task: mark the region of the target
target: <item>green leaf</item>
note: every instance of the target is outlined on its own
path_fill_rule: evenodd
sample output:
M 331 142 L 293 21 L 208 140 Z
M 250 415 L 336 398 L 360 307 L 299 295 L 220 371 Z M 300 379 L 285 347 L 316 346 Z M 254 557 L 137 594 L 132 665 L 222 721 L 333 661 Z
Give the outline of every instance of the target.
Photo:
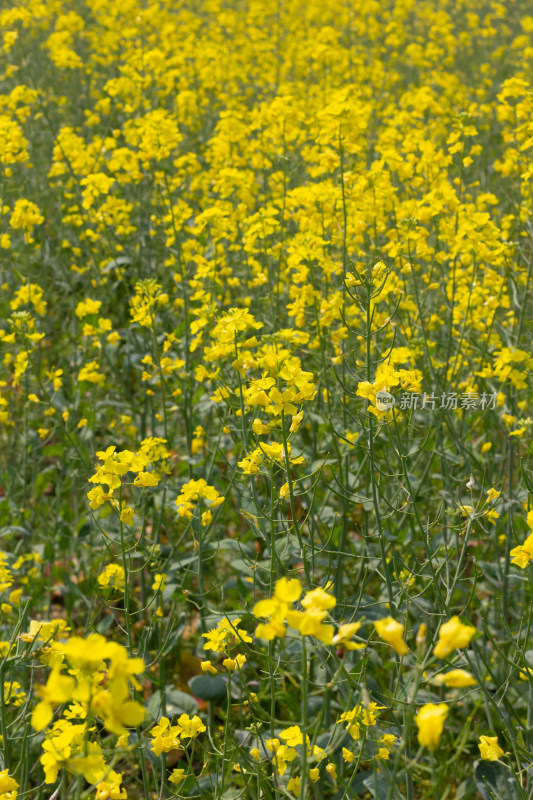
M 373 774 L 363 780 L 364 787 L 371 793 L 373 798 L 381 798 L 389 796 L 390 780 L 387 780 L 384 775 L 377 774 Z M 390 797 L 394 800 L 400 800 L 400 796 L 396 789 L 393 789 Z
M 216 702 L 226 697 L 227 685 L 223 677 L 219 675 L 214 676 L 206 674 L 204 675 L 198 675 L 191 678 L 188 683 L 190 689 L 194 696 L 206 701 Z
M 194 697 L 180 690 L 174 689 L 167 689 L 166 694 L 166 711 L 168 716 L 176 716 L 184 713 L 190 716 L 192 716 L 196 714 L 198 710 L 198 704 Z
M 478 761 L 475 766 L 474 773 L 474 779 L 479 792 L 485 800 L 518 800 L 519 796 L 515 777 L 509 768 L 499 762 L 483 761 Z

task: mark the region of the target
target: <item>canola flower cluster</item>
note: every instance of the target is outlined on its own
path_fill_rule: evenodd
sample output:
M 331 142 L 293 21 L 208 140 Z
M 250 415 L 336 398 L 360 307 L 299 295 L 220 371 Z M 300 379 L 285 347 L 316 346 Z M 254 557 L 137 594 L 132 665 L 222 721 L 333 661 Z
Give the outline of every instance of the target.
M 138 726 L 145 719 L 145 709 L 142 704 L 130 698 L 130 684 L 141 689 L 136 676 L 144 672 L 145 664 L 141 658 L 129 658 L 126 648 L 97 634 L 91 634 L 86 638 L 70 637 L 63 641 L 49 639 L 60 634 L 61 626 L 49 626 L 51 632 L 46 645 L 41 646 L 41 661 L 52 668 L 45 684 L 38 686 L 36 692 L 40 699 L 33 709 L 31 724 L 36 731 L 47 729 L 41 759 L 46 783 L 55 783 L 60 772 L 64 770 L 73 775 L 81 775 L 88 783 L 97 784 L 97 797 L 102 782 L 119 786 L 122 776 L 113 771 L 107 764 L 100 744 L 92 739 L 91 732 L 95 732 L 95 723 L 100 720 L 106 730 L 120 737 L 126 735 L 128 727 Z M 33 642 L 36 638 L 46 636 L 41 627 L 35 628 L 23 636 L 26 641 Z M 54 721 L 54 711 L 57 706 L 66 706 L 62 717 Z M 126 792 L 122 789 L 119 796 L 126 797 Z
M 512 800 L 531 798 L 533 483 L 531 467 L 533 232 L 533 16 L 527 0 L 330 0 L 246 0 L 4 0 L 0 19 L 0 509 L 0 800 L 56 798 L 250 798 L 471 798 L 506 791 Z

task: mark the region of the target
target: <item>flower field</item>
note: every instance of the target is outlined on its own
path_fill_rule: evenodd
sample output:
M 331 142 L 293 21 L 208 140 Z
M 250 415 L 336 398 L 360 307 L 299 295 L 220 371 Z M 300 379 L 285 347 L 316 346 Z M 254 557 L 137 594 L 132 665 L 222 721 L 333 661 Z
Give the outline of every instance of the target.
M 67 0 L 4 0 L 0 16 L 0 800 L 166 800 L 170 798 L 217 800 L 533 800 L 533 12 L 527 0 Z

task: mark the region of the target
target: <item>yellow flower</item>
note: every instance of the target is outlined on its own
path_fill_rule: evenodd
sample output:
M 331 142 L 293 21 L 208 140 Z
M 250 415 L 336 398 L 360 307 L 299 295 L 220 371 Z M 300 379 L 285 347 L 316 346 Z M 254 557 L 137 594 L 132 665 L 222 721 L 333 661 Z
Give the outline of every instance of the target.
M 268 750 L 272 751 L 277 752 L 280 747 L 280 742 L 277 738 L 274 738 L 266 740 L 265 745 Z
M 246 661 L 246 657 L 242 654 L 238 654 L 235 659 L 229 657 L 223 660 L 222 664 L 225 666 L 228 671 L 232 671 L 237 669 L 241 669 Z
M 99 366 L 97 361 L 91 361 L 81 369 L 78 375 L 78 381 L 84 381 L 102 385 L 105 381 L 105 376 L 98 371 Z
M 53 706 L 65 703 L 72 699 L 76 684 L 75 679 L 61 674 L 61 667 L 57 666 L 50 673 L 46 686 L 37 686 L 37 692 L 41 698 L 41 702 L 38 703 L 33 712 L 31 722 L 32 726 L 35 730 L 40 731 L 47 727 L 53 717 Z
M 432 680 L 432 683 L 453 688 L 459 688 L 473 686 L 477 683 L 474 677 L 468 672 L 462 669 L 455 669 L 443 674 L 436 675 Z
M 157 725 L 150 731 L 150 735 L 153 739 L 151 749 L 158 758 L 163 753 L 167 753 L 181 748 L 181 742 L 179 738 L 180 730 L 178 726 L 171 726 L 168 718 L 162 717 Z
M 504 753 L 503 749 L 499 746 L 497 737 L 480 736 L 478 745 L 480 753 L 482 759 L 492 761 L 497 761 Z
M 361 626 L 361 622 L 356 622 L 352 623 L 340 624 L 337 634 L 333 636 L 332 643 L 334 645 L 342 644 L 348 650 L 355 650 L 364 648 L 366 644 L 350 641 L 352 637 L 357 633 Z
M 422 648 L 425 644 L 427 629 L 426 623 L 421 623 L 418 629 L 416 636 L 416 644 L 418 648 Z
M 316 783 L 320 778 L 320 772 L 318 767 L 316 767 L 309 770 L 309 777 L 311 781 L 311 782 Z
M 533 533 L 528 536 L 523 545 L 516 547 L 509 552 L 512 557 L 512 561 L 511 563 L 516 565 L 525 570 L 530 560 L 533 560 Z
M 406 655 L 410 651 L 403 639 L 404 629 L 404 625 L 398 622 L 390 616 L 375 622 L 375 627 L 378 634 L 383 640 L 392 646 L 396 653 L 400 655 Z
M 16 800 L 19 785 L 16 780 L 10 777 L 8 769 L 6 769 L 0 772 L 0 798 L 3 800 Z
M 299 776 L 289 779 L 287 786 L 287 790 L 292 792 L 297 795 L 299 794 L 300 790 L 300 786 L 301 780 Z
M 194 480 L 192 479 L 183 485 L 180 495 L 176 499 L 176 503 L 178 515 L 192 519 L 195 503 L 202 498 L 210 508 L 216 508 L 224 502 L 225 498 L 219 495 L 218 491 L 212 486 L 208 485 L 204 479 Z M 209 520 L 206 516 L 206 520 L 203 524 L 208 524 Z
M 125 586 L 125 572 L 123 566 L 116 564 L 108 564 L 98 578 L 98 584 L 103 588 L 113 588 L 123 593 Z
M 44 223 L 44 218 L 41 214 L 39 208 L 31 201 L 24 199 L 18 199 L 15 203 L 10 219 L 10 224 L 13 229 L 21 229 L 28 233 L 32 231 L 34 226 Z
M 124 507 L 120 514 L 120 521 L 128 525 L 131 525 L 133 520 L 134 514 L 134 509 L 130 507 Z
M 260 418 L 255 418 L 252 425 L 253 432 L 258 436 L 261 435 L 267 435 L 270 431 L 270 426 L 263 423 Z
M 337 775 L 336 766 L 333 762 L 329 762 L 326 766 L 325 768 L 333 780 L 337 780 Z
M 100 782 L 96 787 L 95 800 L 125 800 L 127 797 L 127 792 L 125 787 L 119 787 L 122 779 L 122 774 L 117 774 L 114 770 L 110 770 L 106 776 L 105 780 Z
M 275 598 L 282 602 L 289 603 L 295 602 L 300 598 L 302 591 L 302 587 L 298 579 L 288 579 L 283 577 L 276 582 L 275 587 Z
M 178 736 L 182 738 L 196 738 L 200 733 L 205 731 L 206 727 L 197 715 L 190 717 L 186 714 L 182 714 L 178 719 L 176 728 Z
M 279 734 L 279 737 L 285 741 L 289 747 L 295 747 L 303 743 L 303 735 L 301 730 L 299 726 L 295 725 L 286 729 Z
M 152 590 L 156 592 L 159 591 L 163 592 L 165 588 L 166 579 L 168 577 L 166 573 L 159 573 L 154 576 L 154 582 L 152 585 Z
M 415 717 L 415 721 L 418 727 L 418 740 L 421 746 L 434 750 L 438 747 L 443 730 L 444 722 L 449 712 L 447 704 L 430 704 L 422 706 Z
M 143 471 L 138 473 L 134 480 L 134 485 L 137 486 L 146 487 L 157 486 L 159 482 L 158 474 L 154 472 Z
M 460 620 L 458 616 L 453 616 L 450 620 L 442 625 L 439 632 L 439 640 L 433 651 L 434 655 L 439 658 L 445 658 L 456 648 L 466 648 L 477 631 L 473 626 L 463 624 Z
M 332 608 L 336 605 L 336 599 L 322 588 L 317 588 L 308 592 L 302 600 L 301 604 L 303 608 L 308 609 L 315 608 L 321 610 L 328 610 Z
M 285 773 L 287 766 L 287 762 L 293 761 L 297 756 L 297 751 L 293 748 L 287 745 L 279 744 L 275 752 L 274 760 L 279 773 L 281 776 Z
M 187 776 L 184 769 L 180 768 L 175 768 L 169 777 L 169 782 L 177 784 L 184 780 Z
M 224 652 L 237 641 L 251 643 L 252 639 L 245 630 L 237 628 L 240 622 L 240 618 L 230 621 L 226 616 L 218 623 L 217 628 L 201 635 L 207 640 L 203 647 L 204 650 L 211 650 L 215 652 Z
M 90 298 L 86 298 L 88 299 L 78 302 L 75 311 L 76 316 L 80 319 L 92 314 L 97 314 L 100 310 L 102 305 L 102 301 L 98 300 L 93 300 Z

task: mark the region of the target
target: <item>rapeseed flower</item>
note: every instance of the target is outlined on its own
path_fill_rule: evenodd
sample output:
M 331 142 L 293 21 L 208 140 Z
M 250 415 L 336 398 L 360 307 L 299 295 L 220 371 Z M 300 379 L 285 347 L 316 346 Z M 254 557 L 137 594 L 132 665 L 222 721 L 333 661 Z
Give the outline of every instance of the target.
M 529 563 L 529 561 L 533 560 L 533 510 L 527 514 L 527 522 L 532 531 L 532 532 L 526 539 L 522 545 L 516 547 L 510 551 L 510 556 L 513 558 L 511 563 L 515 564 L 524 570 Z
M 403 638 L 405 626 L 390 617 L 379 620 L 375 622 L 375 627 L 378 634 L 383 640 L 392 646 L 396 653 L 403 656 L 410 652 Z
M 15 779 L 9 776 L 9 770 L 7 769 L 0 771 L 0 796 L 1 800 L 16 800 L 18 792 L 19 785 Z
M 125 587 L 125 572 L 123 566 L 116 564 L 108 564 L 98 578 L 98 584 L 103 588 L 113 588 L 120 592 L 123 592 Z
M 435 704 L 429 703 L 420 708 L 420 709 L 415 717 L 415 721 L 418 727 L 418 740 L 421 746 L 426 747 L 431 750 L 436 749 L 439 745 L 443 730 L 445 720 L 449 712 L 449 707 L 445 704 Z
M 433 652 L 436 657 L 441 658 L 445 658 L 457 648 L 466 648 L 477 631 L 473 626 L 463 624 L 460 620 L 458 616 L 452 616 L 449 621 L 441 625 L 439 632 L 439 640 L 435 646 Z
M 227 653 L 230 648 L 236 644 L 243 642 L 247 643 L 251 643 L 252 639 L 245 630 L 238 627 L 241 620 L 240 618 L 233 620 L 233 621 L 226 617 L 219 621 L 216 629 L 213 629 L 207 633 L 201 635 L 208 640 L 203 645 L 203 650 L 211 650 L 215 652 L 220 652 Z
M 432 683 L 452 688 L 461 688 L 478 685 L 475 679 L 470 673 L 462 669 L 455 669 L 445 673 L 441 673 L 433 677 Z
M 498 745 L 498 737 L 491 737 L 483 735 L 484 736 L 480 736 L 478 745 L 481 758 L 485 760 L 494 761 L 498 761 L 503 754 L 504 756 L 504 750 Z

